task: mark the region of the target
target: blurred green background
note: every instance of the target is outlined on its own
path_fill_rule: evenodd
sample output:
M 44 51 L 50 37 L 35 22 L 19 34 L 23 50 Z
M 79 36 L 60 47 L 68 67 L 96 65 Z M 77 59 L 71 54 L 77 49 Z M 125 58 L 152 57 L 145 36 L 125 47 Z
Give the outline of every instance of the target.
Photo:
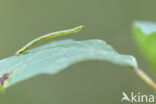
M 140 53 L 132 37 L 132 33 L 131 29 L 132 23 L 136 20 L 145 20 L 156 21 L 156 12 L 155 14 L 156 6 L 155 7 L 156 0 L 0 0 L 0 57 L 1 59 L 12 55 L 20 48 L 28 42 L 33 39 L 46 33 L 66 29 L 80 25 L 85 25 L 85 30 L 77 34 L 59 37 L 49 40 L 63 39 L 72 38 L 77 40 L 98 39 L 105 40 L 115 48 L 118 52 L 126 54 L 130 54 L 136 57 L 138 61 L 141 68 L 156 80 L 156 76 L 151 75 L 152 72 L 149 68 L 146 60 Z M 156 93 L 147 85 L 131 70 L 127 68 L 118 66 L 107 62 L 99 61 L 89 61 L 76 64 L 69 67 L 64 71 L 56 75 L 41 75 L 30 79 L 15 85 L 6 90 L 5 94 L 0 94 L 0 104 L 121 104 L 121 99 L 123 91 L 127 93 L 134 92 L 136 93 L 147 94 L 147 95 L 152 94 L 156 96 Z

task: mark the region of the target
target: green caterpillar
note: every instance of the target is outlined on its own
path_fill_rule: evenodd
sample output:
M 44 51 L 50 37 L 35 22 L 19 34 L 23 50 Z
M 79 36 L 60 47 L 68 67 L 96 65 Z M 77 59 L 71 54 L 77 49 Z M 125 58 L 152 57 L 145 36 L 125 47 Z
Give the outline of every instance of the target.
M 17 57 L 18 56 L 24 53 L 26 53 L 27 50 L 32 47 L 39 42 L 44 40 L 52 38 L 58 36 L 69 34 L 79 32 L 79 31 L 84 29 L 84 26 L 79 26 L 77 27 L 76 27 L 72 29 L 65 30 L 56 32 L 50 33 L 46 35 L 44 35 L 33 40 L 26 44 L 26 45 L 16 52 Z

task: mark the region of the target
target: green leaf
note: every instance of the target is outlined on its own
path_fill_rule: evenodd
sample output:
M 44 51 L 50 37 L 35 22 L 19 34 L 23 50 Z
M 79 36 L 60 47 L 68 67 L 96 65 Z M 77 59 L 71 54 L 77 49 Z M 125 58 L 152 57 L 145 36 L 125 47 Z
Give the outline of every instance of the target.
M 149 61 L 153 67 L 154 68 L 156 69 L 156 23 L 144 21 L 145 22 L 141 21 L 139 22 L 135 22 L 133 28 L 134 32 L 134 36 L 141 50 L 144 54 L 149 60 Z
M 40 74 L 55 74 L 63 70 L 70 65 L 75 63 L 78 62 L 86 60 L 96 60 L 94 59 L 101 60 L 105 60 L 118 65 L 129 67 L 137 67 L 137 64 L 135 58 L 131 56 L 127 55 L 122 55 L 118 53 L 109 45 L 105 42 L 101 40 L 90 40 L 82 41 L 66 40 L 62 40 L 60 41 L 55 41 L 31 50 L 29 50 L 27 54 L 25 54 L 18 56 L 14 56 L 1 60 L 0 61 L 0 74 L 1 78 L 3 78 L 5 73 L 9 73 L 9 77 L 5 82 L 3 86 L 5 88 L 6 88 L 14 84 Z

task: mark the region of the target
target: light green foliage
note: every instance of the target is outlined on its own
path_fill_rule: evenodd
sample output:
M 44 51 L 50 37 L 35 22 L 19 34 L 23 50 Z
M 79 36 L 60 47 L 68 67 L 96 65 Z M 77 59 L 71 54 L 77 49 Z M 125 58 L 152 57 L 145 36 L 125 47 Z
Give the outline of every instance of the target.
M 156 23 L 150 22 L 145 22 L 141 21 L 139 22 L 135 22 L 133 28 L 134 32 L 134 36 L 140 48 L 149 60 L 156 72 Z
M 105 60 L 115 64 L 132 68 L 133 67 L 137 67 L 137 64 L 135 58 L 131 56 L 127 55 L 122 55 L 118 53 L 109 45 L 105 42 L 101 40 L 90 40 L 82 41 L 66 40 L 62 40 L 60 41 L 55 41 L 31 50 L 28 50 L 27 53 L 19 56 L 14 56 L 1 60 L 0 61 L 0 76 L 7 72 L 13 71 L 8 80 L 4 84 L 4 88 L 6 88 L 14 84 L 32 77 L 41 74 L 55 74 L 63 70 L 70 65 L 75 63 L 78 62 L 86 60 L 96 60 L 94 59 L 101 60 Z

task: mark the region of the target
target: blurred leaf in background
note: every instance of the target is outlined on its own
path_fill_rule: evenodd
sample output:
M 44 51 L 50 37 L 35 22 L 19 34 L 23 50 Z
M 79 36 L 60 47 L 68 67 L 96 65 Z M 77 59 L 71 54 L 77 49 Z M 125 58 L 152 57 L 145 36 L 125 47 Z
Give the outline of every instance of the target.
M 151 64 L 155 71 L 156 73 L 156 23 L 152 22 L 144 21 L 137 21 L 139 22 L 135 22 L 134 25 L 133 29 L 134 31 L 134 36 L 141 50 L 144 54 L 149 60 L 150 64 Z

